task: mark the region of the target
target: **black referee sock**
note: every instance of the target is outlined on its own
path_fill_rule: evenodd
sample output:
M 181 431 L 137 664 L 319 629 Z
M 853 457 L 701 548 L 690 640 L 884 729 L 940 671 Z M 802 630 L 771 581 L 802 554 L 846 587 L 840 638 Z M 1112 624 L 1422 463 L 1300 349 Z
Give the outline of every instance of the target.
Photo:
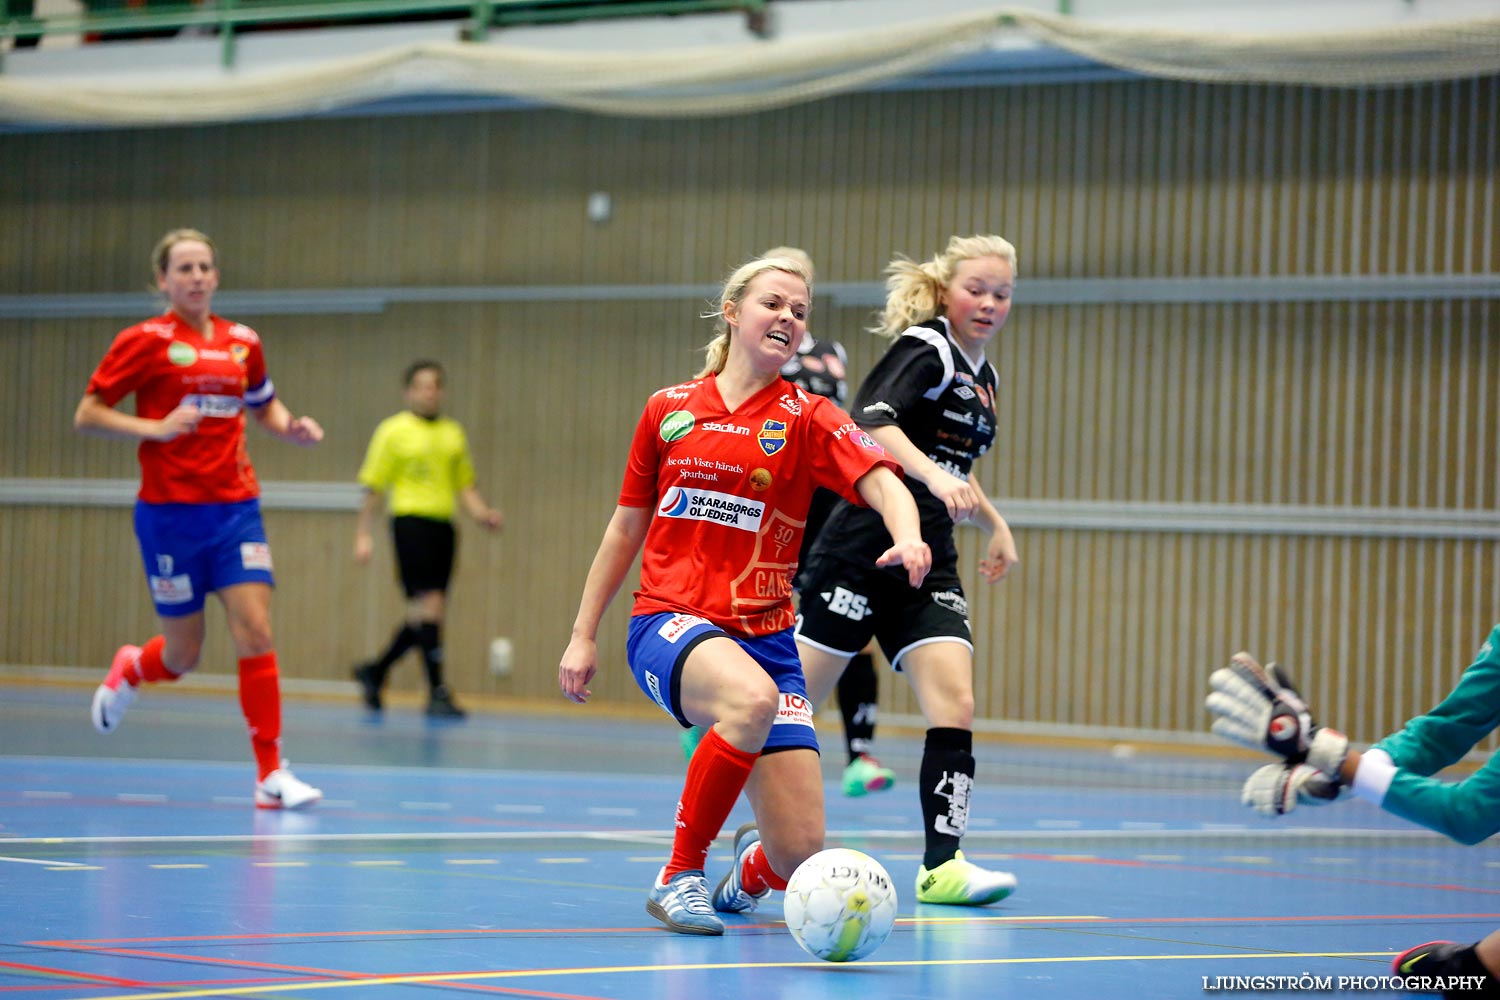
M 401 629 L 396 632 L 387 649 L 374 663 L 377 678 L 383 683 L 390 668 L 395 662 L 418 642 L 418 634 L 408 623 L 403 623 Z
M 843 722 L 847 748 L 850 764 L 860 756 L 871 751 L 877 716 L 878 698 L 878 683 L 871 654 L 859 653 L 850 660 L 838 683 L 837 695 Z
M 972 732 L 965 729 L 938 727 L 927 730 L 920 770 L 920 793 L 925 829 L 926 843 L 923 865 L 929 872 L 954 857 L 967 826 L 970 792 L 974 782 L 975 762 L 972 753 Z
M 443 652 L 440 626 L 433 622 L 422 622 L 417 629 L 417 641 L 421 648 L 425 670 L 430 689 L 434 692 L 443 686 Z

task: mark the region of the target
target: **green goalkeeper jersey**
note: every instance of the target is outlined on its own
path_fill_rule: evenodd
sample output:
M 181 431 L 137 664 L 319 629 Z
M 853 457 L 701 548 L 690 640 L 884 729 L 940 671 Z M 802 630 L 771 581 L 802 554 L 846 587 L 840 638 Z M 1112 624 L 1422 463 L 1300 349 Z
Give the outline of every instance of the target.
M 1496 625 L 1452 692 L 1432 711 L 1409 721 L 1403 729 L 1379 741 L 1373 749 L 1388 754 L 1396 769 L 1379 804 L 1388 811 L 1467 844 L 1477 843 L 1500 830 L 1500 760 L 1493 756 L 1476 772 L 1457 784 L 1438 780 L 1430 776 L 1458 761 L 1500 724 L 1500 625 Z

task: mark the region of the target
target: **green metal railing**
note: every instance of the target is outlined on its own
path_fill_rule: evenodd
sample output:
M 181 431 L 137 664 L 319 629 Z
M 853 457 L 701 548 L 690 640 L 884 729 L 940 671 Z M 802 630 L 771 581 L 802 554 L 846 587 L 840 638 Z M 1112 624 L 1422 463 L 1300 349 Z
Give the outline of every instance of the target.
M 32 0 L 0 0 L 0 40 L 39 38 L 49 34 L 122 35 L 199 28 L 217 32 L 221 42 L 221 61 L 225 68 L 235 65 L 235 37 L 241 29 L 263 26 L 323 25 L 330 22 L 373 21 L 419 17 L 464 19 L 466 40 L 483 40 L 491 27 L 578 20 L 742 10 L 756 27 L 764 15 L 767 0 L 517 0 L 206 0 L 202 3 L 157 3 L 145 0 L 142 6 L 127 6 L 119 0 L 89 0 L 96 8 L 83 15 L 39 18 L 31 15 Z M 11 12 L 24 6 L 27 13 Z

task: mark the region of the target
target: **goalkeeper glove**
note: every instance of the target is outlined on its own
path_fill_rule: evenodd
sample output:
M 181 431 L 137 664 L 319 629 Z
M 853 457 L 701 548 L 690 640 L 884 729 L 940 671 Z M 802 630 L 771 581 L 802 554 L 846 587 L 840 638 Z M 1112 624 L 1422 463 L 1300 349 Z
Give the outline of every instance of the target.
M 1336 779 L 1330 778 L 1309 764 L 1267 764 L 1254 772 L 1246 781 L 1242 790 L 1242 804 L 1270 817 L 1284 815 L 1298 805 L 1323 805 L 1338 799 L 1344 786 Z
M 1315 724 L 1309 709 L 1284 672 L 1274 663 L 1262 668 L 1247 652 L 1236 653 L 1228 666 L 1215 671 L 1209 680 L 1213 689 L 1206 699 L 1206 707 L 1216 717 L 1211 730 L 1226 740 L 1275 755 L 1292 764 L 1306 763 L 1336 781 L 1348 751 L 1348 739 L 1343 733 Z

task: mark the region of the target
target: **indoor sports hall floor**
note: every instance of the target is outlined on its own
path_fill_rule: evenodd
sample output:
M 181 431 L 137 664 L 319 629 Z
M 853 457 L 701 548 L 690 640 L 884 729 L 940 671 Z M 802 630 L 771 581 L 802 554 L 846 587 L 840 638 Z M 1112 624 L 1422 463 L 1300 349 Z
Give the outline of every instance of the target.
M 1452 845 L 1354 800 L 1271 823 L 1239 807 L 1236 792 L 1249 760 L 982 743 L 968 845 L 971 858 L 1016 872 L 1021 890 L 996 906 L 976 910 L 915 905 L 912 886 L 919 859 L 916 738 L 884 738 L 881 750 L 902 784 L 869 799 L 843 799 L 834 780 L 841 753 L 826 754 L 830 845 L 861 848 L 885 863 L 902 895 L 894 934 L 869 960 L 841 967 L 811 960 L 784 930 L 779 897 L 714 939 L 670 934 L 644 912 L 645 889 L 665 857 L 682 767 L 674 728 L 663 721 L 620 721 L 586 708 L 559 714 L 474 717 L 462 724 L 430 724 L 411 708 L 371 723 L 354 703 L 289 701 L 284 740 L 299 776 L 323 787 L 328 799 L 309 813 L 255 811 L 242 726 L 235 699 L 148 691 L 117 734 L 101 738 L 88 725 L 88 689 L 0 684 L 0 996 L 98 1000 L 153 997 L 388 998 L 464 994 L 593 1000 L 699 1000 L 703 998 L 1203 998 L 1225 977 L 1380 977 L 1394 952 L 1435 937 L 1472 941 L 1500 925 L 1500 851 Z M 714 883 L 729 861 L 726 837 L 710 856 Z M 725 831 L 749 816 L 741 804 Z

